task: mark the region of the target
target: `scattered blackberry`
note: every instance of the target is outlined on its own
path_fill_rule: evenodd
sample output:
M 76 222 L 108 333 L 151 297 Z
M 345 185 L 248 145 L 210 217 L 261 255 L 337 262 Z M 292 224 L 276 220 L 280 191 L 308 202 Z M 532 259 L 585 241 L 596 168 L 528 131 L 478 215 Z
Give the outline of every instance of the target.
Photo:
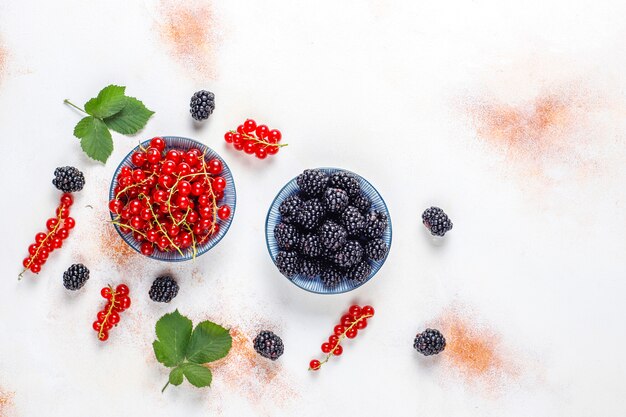
M 303 236 L 300 240 L 300 253 L 303 255 L 314 258 L 320 256 L 322 253 L 322 246 L 321 242 L 320 237 L 316 234 L 311 233 Z
M 311 197 L 317 197 L 322 195 L 325 190 L 327 186 L 328 180 L 328 176 L 323 171 L 315 169 L 308 169 L 298 176 L 296 181 L 302 192 Z
M 190 101 L 190 111 L 191 115 L 195 120 L 200 121 L 207 119 L 211 115 L 215 108 L 215 95 L 211 92 L 204 90 L 200 90 L 193 95 Z
M 323 246 L 331 251 L 335 251 L 339 249 L 346 243 L 348 234 L 345 228 L 330 219 L 320 226 L 319 233 L 321 242 Z
M 423 212 L 422 217 L 424 225 L 429 229 L 432 235 L 439 236 L 444 236 L 448 231 L 452 229 L 453 224 L 445 213 L 441 208 L 435 207 L 430 207 Z
M 301 260 L 299 256 L 296 252 L 281 251 L 277 254 L 276 261 L 276 265 L 281 273 L 287 277 L 291 278 L 301 272 L 302 264 Z
M 426 356 L 434 355 L 440 353 L 445 349 L 446 345 L 446 341 L 444 337 L 439 330 L 429 328 L 423 332 L 416 335 L 414 342 L 414 348 L 419 352 Z
M 363 214 L 367 214 L 369 211 L 371 207 L 372 203 L 370 199 L 365 194 L 361 193 L 355 197 L 351 199 L 350 205 L 355 207 L 360 210 Z
M 381 261 L 386 255 L 388 251 L 388 247 L 383 239 L 375 239 L 368 242 L 365 247 L 365 252 L 368 259 L 375 261 Z
M 177 294 L 179 290 L 179 287 L 176 281 L 170 276 L 162 276 L 156 278 L 153 283 L 149 291 L 149 295 L 150 299 L 156 302 L 164 302 L 169 303 Z
M 296 216 L 297 213 L 302 204 L 302 201 L 300 197 L 296 195 L 292 195 L 287 198 L 281 203 L 279 207 L 279 211 L 282 217 L 282 222 L 291 224 L 295 222 Z
M 366 238 L 373 239 L 382 237 L 388 225 L 388 220 L 386 215 L 380 211 L 374 210 L 369 213 L 366 217 L 366 223 L 364 231 L 364 235 Z
M 54 174 L 55 177 L 52 181 L 53 185 L 58 189 L 64 192 L 69 193 L 81 191 L 85 184 L 85 179 L 83 173 L 76 168 L 69 166 L 55 168 Z
M 344 273 L 336 267 L 332 266 L 327 266 L 322 270 L 320 278 L 322 282 L 326 287 L 330 288 L 334 288 L 338 286 L 344 278 Z
M 86 282 L 89 278 L 90 270 L 82 264 L 72 264 L 63 274 L 63 284 L 66 289 L 71 290 L 77 290 L 83 287 Z
M 321 271 L 321 265 L 319 261 L 315 259 L 302 259 L 301 270 L 301 274 L 309 278 L 314 278 L 320 275 Z
M 324 204 L 327 211 L 331 213 L 340 213 L 345 210 L 349 203 L 349 198 L 346 192 L 343 190 L 335 188 L 328 188 L 324 194 Z
M 269 359 L 273 361 L 279 358 L 283 354 L 284 350 L 284 346 L 282 341 L 280 337 L 270 331 L 262 331 L 253 339 L 253 345 L 256 352 L 262 356 Z
M 355 241 L 348 241 L 344 246 L 335 253 L 333 260 L 338 266 L 346 268 L 351 267 L 356 264 L 360 262 L 363 258 L 364 250 L 362 246 L 359 242 Z
M 366 281 L 370 274 L 372 269 L 370 263 L 366 261 L 362 261 L 351 268 L 348 272 L 348 278 L 356 284 L 360 284 Z
M 315 229 L 320 224 L 323 219 L 325 215 L 325 211 L 323 205 L 319 199 L 311 199 L 303 203 L 297 213 L 296 218 L 297 223 L 305 229 L 310 230 Z
M 274 235 L 277 243 L 280 248 L 286 250 L 291 250 L 297 248 L 300 241 L 300 234 L 295 226 L 288 224 L 284 223 L 280 223 L 274 227 Z
M 360 184 L 357 178 L 352 174 L 344 171 L 340 171 L 335 173 L 330 176 L 329 181 L 329 185 L 332 187 L 341 189 L 345 191 L 352 198 L 357 197 L 361 192 Z
M 350 236 L 354 237 L 358 236 L 362 233 L 365 226 L 365 218 L 357 208 L 350 205 L 341 215 L 341 222 Z

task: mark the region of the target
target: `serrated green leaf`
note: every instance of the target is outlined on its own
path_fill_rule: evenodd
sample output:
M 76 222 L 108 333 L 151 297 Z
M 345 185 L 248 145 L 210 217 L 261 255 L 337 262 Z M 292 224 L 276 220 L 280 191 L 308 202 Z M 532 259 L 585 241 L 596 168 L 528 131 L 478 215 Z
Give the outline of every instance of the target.
M 171 367 L 177 366 L 181 364 L 185 357 L 185 353 L 192 333 L 192 321 L 183 316 L 177 310 L 172 313 L 164 315 L 156 324 L 156 332 L 158 340 L 153 341 L 153 347 L 157 360 L 166 366 Z
M 154 113 L 154 112 L 146 108 L 144 104 L 139 100 L 133 97 L 127 97 L 126 106 L 121 111 L 110 117 L 105 118 L 104 121 L 109 128 L 119 133 L 126 135 L 131 135 L 136 133 L 144 127 L 149 119 Z
M 112 153 L 113 149 L 113 143 L 111 135 L 104 122 L 92 116 L 87 116 L 79 121 L 74 130 L 74 135 L 81 140 L 81 146 L 85 153 L 91 158 L 100 161 L 104 163 Z
M 228 330 L 221 326 L 209 321 L 203 321 L 196 326 L 192 334 L 190 342 L 187 348 L 186 356 L 189 361 L 194 363 L 201 364 L 214 361 L 222 358 L 226 356 L 230 350 L 232 345 L 232 339 Z
M 173 368 L 170 373 L 169 378 L 169 383 L 176 386 L 180 385 L 183 381 L 183 371 L 182 367 L 178 366 L 180 367 Z
M 181 365 L 184 375 L 191 384 L 197 387 L 201 387 L 210 386 L 212 379 L 212 375 L 211 370 L 201 365 L 193 363 L 185 363 Z
M 126 87 L 113 85 L 109 85 L 100 91 L 97 97 L 91 99 L 85 104 L 84 108 L 87 113 L 93 116 L 101 119 L 109 117 L 121 111 L 127 104 L 127 97 L 124 95 Z

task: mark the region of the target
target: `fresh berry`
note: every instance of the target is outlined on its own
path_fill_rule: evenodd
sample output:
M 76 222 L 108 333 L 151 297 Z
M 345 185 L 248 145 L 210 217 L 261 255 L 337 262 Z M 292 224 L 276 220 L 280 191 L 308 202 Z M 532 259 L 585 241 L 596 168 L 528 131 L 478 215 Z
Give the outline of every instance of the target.
M 287 144 L 281 144 L 282 135 L 279 130 L 275 129 L 270 130 L 266 125 L 258 125 L 253 119 L 247 119 L 243 124 L 238 126 L 236 131 L 232 130 L 226 133 L 224 136 L 225 141 L 230 144 L 231 143 L 236 150 L 243 151 L 248 154 L 254 155 L 259 159 L 265 159 L 270 155 L 275 155 L 281 147 L 287 146 Z
M 414 347 L 417 351 L 426 356 L 434 355 L 440 353 L 445 349 L 446 345 L 446 341 L 444 337 L 439 330 L 429 328 L 423 332 L 416 335 L 414 342 Z
M 315 259 L 311 259 L 303 258 L 301 264 L 301 274 L 306 277 L 310 278 L 314 278 L 320 275 L 322 269 L 319 261 Z
M 301 260 L 299 256 L 296 252 L 280 251 L 277 255 L 276 260 L 276 265 L 281 273 L 287 277 L 291 278 L 301 272 L 302 265 Z
M 343 281 L 344 277 L 344 273 L 336 267 L 332 266 L 326 266 L 322 271 L 320 278 L 323 284 L 328 288 L 335 288 Z
M 55 168 L 54 174 L 55 177 L 52 181 L 53 185 L 58 189 L 66 193 L 69 193 L 81 191 L 85 184 L 85 179 L 83 173 L 76 168 L 69 166 Z
M 369 213 L 366 217 L 366 223 L 364 231 L 365 238 L 373 239 L 382 237 L 388 226 L 388 220 L 387 215 L 380 211 L 374 210 Z
M 302 192 L 308 196 L 313 197 L 317 197 L 322 195 L 326 189 L 328 181 L 328 176 L 323 171 L 316 169 L 307 169 L 301 174 L 297 177 L 296 181 Z
M 107 301 L 105 308 L 97 313 L 97 320 L 92 324 L 93 329 L 97 332 L 97 336 L 100 341 L 105 341 L 108 339 L 110 330 L 119 323 L 120 319 L 119 312 L 126 311 L 130 306 L 129 288 L 124 284 L 120 284 L 114 290 L 112 286 L 105 287 L 101 290 L 101 294 Z
M 211 92 L 204 90 L 200 90 L 193 95 L 190 101 L 190 111 L 191 115 L 195 120 L 200 121 L 207 119 L 211 115 L 215 108 L 215 95 Z
M 360 262 L 363 258 L 364 250 L 361 244 L 357 241 L 347 241 L 345 245 L 340 249 L 336 252 L 333 258 L 334 263 L 340 267 L 344 268 L 348 268 L 353 266 Z
M 296 217 L 296 221 L 298 225 L 305 229 L 310 230 L 314 229 L 320 224 L 324 217 L 326 213 L 322 203 L 321 203 L 319 199 L 312 199 L 304 202 L 303 203 L 298 211 Z
M 149 295 L 150 299 L 156 302 L 164 302 L 169 303 L 178 293 L 179 287 L 176 281 L 170 276 L 160 276 L 155 279 L 151 286 L 149 291 Z
M 368 261 L 362 261 L 353 266 L 348 272 L 348 278 L 354 283 L 358 285 L 366 281 L 371 273 L 372 267 Z
M 387 254 L 388 250 L 388 246 L 383 239 L 373 239 L 366 244 L 365 249 L 365 253 L 368 259 L 375 261 L 380 261 L 384 259 Z
M 86 282 L 89 278 L 89 269 L 82 264 L 73 264 L 64 272 L 63 277 L 63 284 L 66 289 L 75 291 L 83 287 Z
M 284 223 L 280 223 L 275 226 L 274 231 L 274 235 L 277 243 L 280 249 L 288 250 L 292 250 L 298 247 L 301 237 L 300 233 L 295 226 L 288 224 Z
M 323 253 L 323 249 L 319 235 L 313 233 L 309 233 L 301 237 L 299 251 L 300 249 L 300 254 L 311 258 L 315 258 L 319 256 Z
M 273 361 L 277 360 L 284 352 L 284 345 L 280 337 L 270 331 L 261 331 L 255 338 L 253 341 L 253 345 L 256 352 L 262 356 L 269 359 Z
M 430 207 L 423 212 L 422 217 L 423 223 L 430 231 L 432 235 L 437 236 L 444 236 L 447 232 L 453 228 L 453 224 L 445 213 L 441 208 L 435 207 Z
M 350 205 L 355 207 L 360 210 L 363 214 L 367 214 L 370 211 L 372 203 L 370 199 L 365 194 L 361 193 L 352 198 L 352 200 L 351 198 Z
M 321 364 L 319 360 L 311 360 L 309 364 L 309 369 L 315 371 L 319 369 L 321 365 Z
M 347 241 L 348 234 L 344 227 L 331 220 L 327 220 L 320 228 L 319 233 L 321 242 L 324 247 L 332 251 L 336 251 L 342 247 Z
M 365 218 L 361 212 L 355 207 L 349 205 L 341 215 L 341 223 L 345 228 L 349 236 L 354 237 L 360 236 L 364 229 L 366 223 Z
M 358 196 L 361 192 L 359 181 L 354 175 L 348 172 L 343 171 L 339 171 L 331 175 L 329 179 L 329 186 L 331 187 L 338 188 L 343 190 L 347 193 L 349 197 L 353 198 Z
M 297 214 L 303 202 L 300 197 L 296 195 L 292 195 L 287 198 L 281 203 L 279 207 L 279 211 L 282 217 L 282 221 L 289 224 L 294 223 Z
M 337 188 L 327 188 L 324 194 L 323 202 L 326 209 L 329 213 L 340 213 L 345 210 L 349 203 L 349 197 L 345 191 Z

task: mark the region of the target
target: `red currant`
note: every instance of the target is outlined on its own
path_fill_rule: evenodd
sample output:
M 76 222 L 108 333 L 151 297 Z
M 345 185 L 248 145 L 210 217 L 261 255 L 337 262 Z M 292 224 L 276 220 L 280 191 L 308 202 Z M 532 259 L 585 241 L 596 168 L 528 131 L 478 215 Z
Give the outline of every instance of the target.
M 348 327 L 354 322 L 354 320 L 351 316 L 346 314 L 347 315 L 343 315 L 341 319 L 341 324 L 345 327 L 347 328 Z
M 323 353 L 330 353 L 330 352 L 332 348 L 330 344 L 328 343 L 324 343 L 321 345 L 321 349 Z
M 312 370 L 317 370 L 320 368 L 321 364 L 319 360 L 318 360 L 315 359 L 310 361 L 309 368 Z
M 267 154 L 269 155 L 273 155 L 277 154 L 280 148 L 276 146 L 268 146 L 266 149 Z
M 41 270 L 41 263 L 35 262 L 33 262 L 30 267 L 30 270 L 34 273 L 36 274 L 40 272 Z
M 269 128 L 265 125 L 258 125 L 256 129 L 256 135 L 259 139 L 263 139 L 268 136 L 269 132 Z
M 356 337 L 358 333 L 358 332 L 354 327 L 346 332 L 346 337 L 352 339 Z
M 375 312 L 374 308 L 371 306 L 367 305 L 362 308 L 362 314 L 365 316 L 373 316 Z
M 233 141 L 233 133 L 231 132 L 227 132 L 224 136 L 225 141 L 228 143 L 232 143 Z
M 98 339 L 101 341 L 106 341 L 108 338 L 108 331 L 106 331 L 103 329 L 98 335 Z
M 230 217 L 231 211 L 230 207 L 227 205 L 222 205 L 218 210 L 218 217 L 222 220 L 226 220 Z
M 160 152 L 162 152 L 165 148 L 166 144 L 163 138 L 158 137 L 154 137 L 150 142 L 150 147 L 155 148 Z
M 157 148 L 151 147 L 146 151 L 146 158 L 149 163 L 153 164 L 158 163 L 161 159 L 161 153 Z
M 270 141 L 271 139 L 272 143 L 276 143 L 280 141 L 282 137 L 282 136 L 280 131 L 276 129 L 271 129 L 273 130 L 269 131 L 269 139 Z
M 343 352 L 343 347 L 341 345 L 337 345 L 333 351 L 333 354 L 336 356 L 340 356 Z
M 135 152 L 134 152 L 131 158 L 132 163 L 136 166 L 140 167 L 147 161 L 145 153 L 141 151 L 137 151 Z
M 244 132 L 249 133 L 253 132 L 256 128 L 257 126 L 255 121 L 251 119 L 247 119 L 244 123 L 243 128 Z
M 108 321 L 111 325 L 115 325 L 119 323 L 120 319 L 120 317 L 118 313 L 114 311 L 113 310 L 109 316 Z
M 68 207 L 70 207 L 73 203 L 73 199 L 72 195 L 68 193 L 63 193 L 60 199 L 60 203 L 65 206 Z
M 255 143 L 251 141 L 246 141 L 243 148 L 243 151 L 248 154 L 254 154 L 255 152 Z
M 208 166 L 209 173 L 213 175 L 217 175 L 221 173 L 223 169 L 223 165 L 221 161 L 216 158 L 214 158 L 209 161 Z
M 332 347 L 336 346 L 339 341 L 339 337 L 335 335 L 331 335 L 329 338 L 329 343 Z
M 100 319 L 96 320 L 98 321 L 94 321 L 92 326 L 95 331 L 100 331 L 100 329 L 102 325 L 102 323 Z M 99 313 L 98 318 L 100 315 Z M 102 313 L 104 312 L 99 312 Z
M 258 159 L 264 159 L 266 158 L 268 154 L 267 153 L 266 148 L 262 147 L 258 147 L 255 151 L 255 154 Z
M 359 318 L 361 314 L 361 309 L 358 305 L 354 305 L 349 308 L 348 314 L 354 318 L 355 319 Z
M 59 223 L 58 219 L 56 218 L 51 218 L 47 220 L 46 225 L 47 229 L 51 231 L 56 228 Z
M 35 240 L 36 244 L 40 244 L 41 243 L 46 239 L 47 235 L 44 233 L 40 232 L 35 235 Z
M 367 327 L 367 320 L 366 318 L 362 318 L 357 322 L 356 327 L 359 330 L 361 330 Z
M 108 287 L 104 287 L 101 291 L 101 296 L 106 299 L 111 299 L 112 295 L 111 290 L 112 289 Z
M 341 336 L 345 331 L 345 329 L 343 325 L 338 325 L 334 327 L 334 334 L 337 336 Z
M 226 180 L 222 177 L 215 177 L 212 184 L 213 188 L 216 192 L 224 191 L 226 187 Z
M 68 217 L 64 222 L 64 227 L 68 229 L 73 229 L 75 226 L 75 219 L 71 217 Z
M 172 161 L 176 164 L 180 163 L 182 157 L 182 153 L 180 151 L 176 150 L 169 150 L 166 155 L 166 159 Z

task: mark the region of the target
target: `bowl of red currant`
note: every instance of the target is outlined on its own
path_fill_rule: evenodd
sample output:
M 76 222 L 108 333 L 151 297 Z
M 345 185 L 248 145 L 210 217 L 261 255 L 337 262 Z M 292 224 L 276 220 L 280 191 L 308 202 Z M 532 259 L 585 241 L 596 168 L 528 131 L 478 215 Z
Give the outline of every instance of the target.
M 120 163 L 114 174 L 109 191 L 109 208 L 112 223 L 124 241 L 135 250 L 151 258 L 166 261 L 186 261 L 206 253 L 224 237 L 230 227 L 236 207 L 236 191 L 231 171 L 221 157 L 213 150 L 201 143 L 188 138 L 169 136 L 164 136 L 145 141 L 132 150 Z

